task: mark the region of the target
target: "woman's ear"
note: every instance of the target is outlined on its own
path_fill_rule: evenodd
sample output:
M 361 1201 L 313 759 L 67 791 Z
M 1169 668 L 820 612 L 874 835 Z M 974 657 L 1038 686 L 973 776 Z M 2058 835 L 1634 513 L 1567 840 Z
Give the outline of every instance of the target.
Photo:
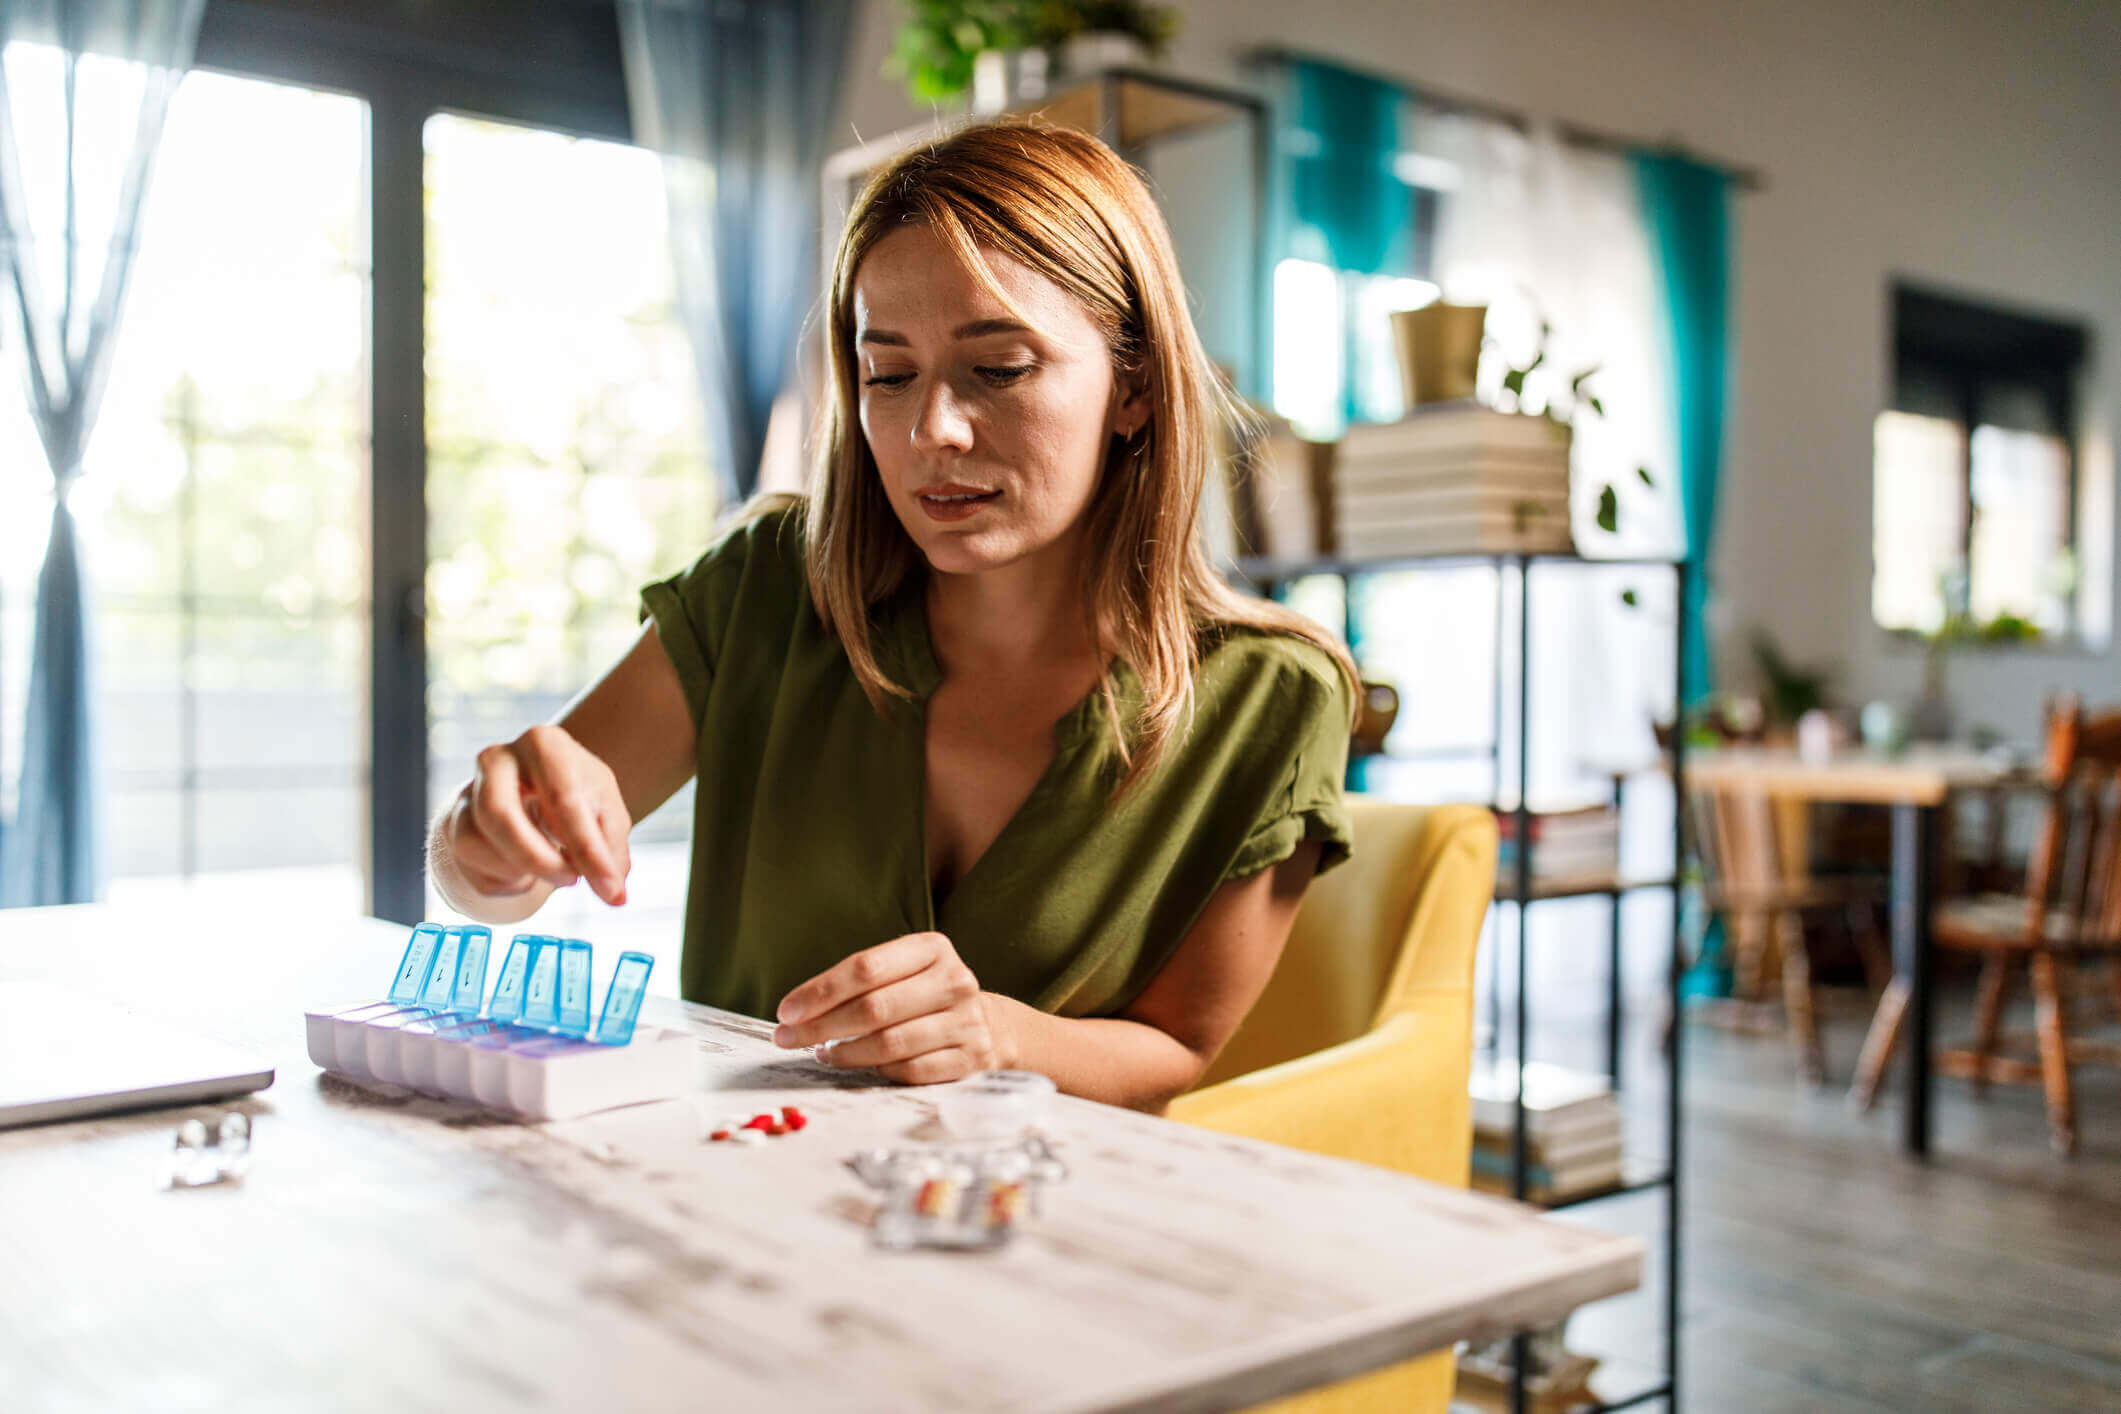
M 1111 417 L 1112 434 L 1123 440 L 1131 440 L 1149 420 L 1151 408 L 1147 390 L 1137 378 L 1125 377 L 1116 384 L 1114 405 Z

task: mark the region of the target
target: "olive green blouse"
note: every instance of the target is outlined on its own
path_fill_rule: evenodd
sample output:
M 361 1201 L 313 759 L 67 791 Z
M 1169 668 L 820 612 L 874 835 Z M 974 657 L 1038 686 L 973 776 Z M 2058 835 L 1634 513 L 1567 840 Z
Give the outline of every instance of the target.
M 1058 1015 L 1111 1015 L 1124 1009 L 1154 977 L 1220 884 L 1287 858 L 1304 839 L 1322 842 L 1321 872 L 1346 858 L 1350 841 L 1341 793 L 1351 718 L 1347 687 L 1325 652 L 1292 636 L 1231 629 L 1204 645 L 1192 719 L 1151 775 L 1115 802 L 1119 752 L 1095 690 L 1056 724 L 1056 756 L 1015 816 L 939 905 L 932 899 L 924 839 L 925 702 L 941 678 L 929 644 L 923 588 L 916 582 L 875 611 L 873 643 L 883 670 L 917 696 L 879 713 L 864 694 L 845 654 L 814 613 L 803 565 L 801 506 L 738 525 L 686 571 L 641 592 L 698 724 L 696 797 L 680 985 L 686 999 L 768 1018 L 788 991 L 855 952 L 909 932 L 946 934 L 984 988 Z M 1140 706 L 1140 685 L 1122 662 L 1112 680 L 1123 716 Z

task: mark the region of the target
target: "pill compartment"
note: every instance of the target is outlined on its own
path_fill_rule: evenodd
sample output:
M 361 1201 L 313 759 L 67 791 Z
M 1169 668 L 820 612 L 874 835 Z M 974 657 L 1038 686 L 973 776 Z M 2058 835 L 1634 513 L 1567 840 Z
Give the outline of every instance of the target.
M 465 1024 L 484 1024 L 454 1012 L 444 1012 L 407 1022 L 398 1031 L 398 1065 L 401 1075 L 398 1083 L 425 1093 L 439 1095 L 445 1093 L 439 1082 L 438 1069 L 442 1036 Z
M 393 1009 L 392 1004 L 374 1001 L 362 1001 L 305 1011 L 306 1042 L 308 1055 L 313 1063 L 326 1070 L 343 1070 L 338 1061 L 336 1022 L 342 1018 L 351 1018 L 357 1014 Z
M 608 1108 L 677 1097 L 698 1087 L 698 1049 L 687 1032 L 652 1026 L 636 1026 L 629 1045 L 617 1046 L 554 1037 L 511 1047 L 500 1054 L 506 1077 L 507 1109 L 533 1119 L 563 1119 Z
M 332 1068 L 354 1078 L 371 1080 L 378 1079 L 369 1063 L 369 1029 L 374 1023 L 400 1017 L 408 1018 L 425 1014 L 420 1008 L 385 1003 L 335 1016 L 332 1021 L 335 1061 Z
M 377 1080 L 391 1085 L 409 1085 L 404 1067 L 405 1049 L 403 1042 L 408 1028 L 428 1024 L 437 1015 L 424 1008 L 415 1009 L 370 1018 L 364 1022 L 367 1072 Z
M 499 1028 L 491 1020 L 480 1019 L 460 1022 L 453 1026 L 439 1030 L 430 1038 L 429 1047 L 433 1055 L 433 1072 L 437 1094 L 467 1100 L 473 1098 L 470 1078 L 471 1042 L 479 1037 L 491 1034 Z

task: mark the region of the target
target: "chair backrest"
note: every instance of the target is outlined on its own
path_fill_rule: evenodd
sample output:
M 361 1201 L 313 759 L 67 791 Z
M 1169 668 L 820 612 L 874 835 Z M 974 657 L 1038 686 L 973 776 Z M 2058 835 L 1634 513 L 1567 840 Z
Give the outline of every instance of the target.
M 2087 717 L 2076 698 L 2065 698 L 2049 705 L 2042 775 L 2050 796 L 2027 871 L 2028 938 L 2072 943 L 2121 941 L 2121 708 Z
M 1306 893 L 1280 962 L 1258 1002 L 1200 1082 L 1203 1087 L 1361 1037 L 1423 993 L 1462 992 L 1470 1008 L 1474 953 L 1494 888 L 1497 828 L 1491 812 L 1474 806 L 1403 806 L 1352 796 L 1347 800 L 1355 845 L 1349 862 L 1313 881 Z
M 1809 873 L 1809 841 L 1805 804 L 1801 798 L 1771 795 L 1756 786 L 1714 786 L 1690 790 L 1686 819 L 1687 831 L 1706 884 L 1719 895 L 1765 903 L 1779 893 L 1803 884 Z

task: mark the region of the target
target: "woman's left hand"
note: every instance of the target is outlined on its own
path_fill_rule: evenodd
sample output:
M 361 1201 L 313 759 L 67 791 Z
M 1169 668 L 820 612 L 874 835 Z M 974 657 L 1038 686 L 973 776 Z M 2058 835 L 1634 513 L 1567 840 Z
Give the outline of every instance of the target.
M 775 1044 L 788 1049 L 833 1042 L 818 1052 L 820 1061 L 838 1068 L 873 1068 L 890 1080 L 908 1085 L 948 1082 L 982 1070 L 1007 1068 L 1014 1048 L 1006 1032 L 1005 1009 L 995 1006 L 946 936 L 929 932 L 903 936 L 857 953 L 789 992 L 779 1005 Z

